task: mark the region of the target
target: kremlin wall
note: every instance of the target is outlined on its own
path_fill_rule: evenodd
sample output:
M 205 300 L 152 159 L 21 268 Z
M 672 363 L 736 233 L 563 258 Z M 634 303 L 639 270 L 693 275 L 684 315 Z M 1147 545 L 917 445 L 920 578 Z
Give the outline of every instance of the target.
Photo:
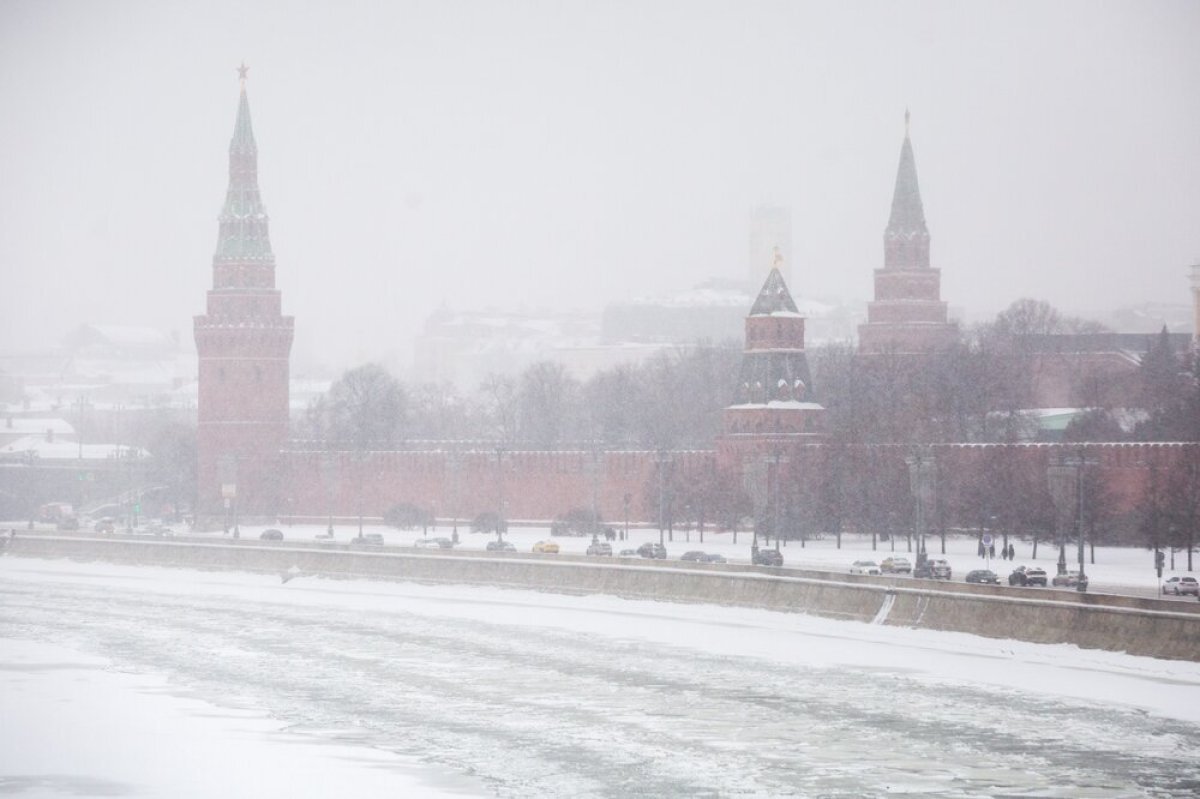
M 219 238 L 205 314 L 196 317 L 194 328 L 199 361 L 198 527 L 219 529 L 235 511 L 243 519 L 379 519 L 391 507 L 405 502 L 430 510 L 439 520 L 464 522 L 487 510 L 511 520 L 546 522 L 577 508 L 595 508 L 608 524 L 652 523 L 660 520 L 659 484 L 708 487 L 719 473 L 742 488 L 759 511 L 786 485 L 814 489 L 833 467 L 855 474 L 878 507 L 908 509 L 913 501 L 908 477 L 913 448 L 896 445 L 837 451 L 823 443 L 825 409 L 815 401 L 805 349 L 805 323 L 785 283 L 778 255 L 746 317 L 744 353 L 733 404 L 724 411 L 724 431 L 710 449 L 697 451 L 519 451 L 479 442 L 447 442 L 401 451 L 333 452 L 320 443 L 288 441 L 288 379 L 294 320 L 282 314 L 266 214 L 257 183 L 257 150 L 243 81 L 230 153 L 229 188 L 219 222 Z M 936 507 L 929 511 L 934 526 L 987 526 L 978 489 L 992 482 L 997 465 L 1041 488 L 1035 501 L 1043 501 L 1048 467 L 1064 454 L 1083 456 L 1115 512 L 1132 510 L 1155 475 L 1172 470 L 1196 444 L 1095 444 L 1066 446 L 1047 444 L 940 444 L 924 450 L 936 465 Z M 884 236 L 884 266 L 875 271 L 875 298 L 859 331 L 859 357 L 904 356 L 920 369 L 921 357 L 955 340 L 957 331 L 940 296 L 940 272 L 930 266 L 930 239 L 922 207 L 912 146 L 906 129 L 889 221 Z M 1196 298 L 1200 309 L 1200 268 Z

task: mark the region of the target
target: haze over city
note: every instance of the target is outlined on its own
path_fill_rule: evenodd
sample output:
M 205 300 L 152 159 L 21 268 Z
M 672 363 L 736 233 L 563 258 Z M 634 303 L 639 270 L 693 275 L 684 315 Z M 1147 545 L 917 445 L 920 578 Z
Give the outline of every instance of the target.
M 969 319 L 984 317 L 1027 295 L 1077 313 L 1142 302 L 1187 303 L 1186 267 L 1200 260 L 1200 92 L 1200 6 L 1190 2 L 957 4 L 953 3 L 434 3 L 298 5 L 286 3 L 6 2 L 0 5 L 0 253 L 5 285 L 0 304 L 0 347 L 15 348 L 52 344 L 79 322 L 124 323 L 176 330 L 189 348 L 191 317 L 203 311 L 238 93 L 236 66 L 244 60 L 284 311 L 297 317 L 296 357 L 341 368 L 392 352 L 410 353 L 412 336 L 437 306 L 598 308 L 606 303 L 746 274 L 749 209 L 764 203 L 791 208 L 793 294 L 868 299 L 891 197 L 906 107 L 943 296 Z

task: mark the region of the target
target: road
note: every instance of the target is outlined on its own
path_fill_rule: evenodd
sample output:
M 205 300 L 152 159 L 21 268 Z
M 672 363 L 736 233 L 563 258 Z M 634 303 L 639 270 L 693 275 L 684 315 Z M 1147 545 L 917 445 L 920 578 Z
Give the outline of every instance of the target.
M 413 755 L 445 775 L 472 775 L 484 796 L 747 796 L 857 797 L 901 792 L 927 796 L 1050 796 L 1073 797 L 1192 796 L 1200 792 L 1200 665 L 810 618 L 795 614 L 490 589 L 299 578 L 288 583 L 260 575 L 158 569 L 0 557 L 0 639 L 51 640 L 109 658 L 121 669 L 161 672 L 180 689 L 220 704 L 263 708 L 298 733 Z

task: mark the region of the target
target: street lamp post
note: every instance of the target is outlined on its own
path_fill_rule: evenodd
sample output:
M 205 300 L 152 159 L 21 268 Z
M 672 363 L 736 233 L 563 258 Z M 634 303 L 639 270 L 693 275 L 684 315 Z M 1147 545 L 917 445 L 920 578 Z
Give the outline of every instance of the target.
M 1085 543 L 1084 539 L 1085 523 L 1084 473 L 1087 466 L 1097 463 L 1084 457 L 1084 451 L 1081 446 L 1074 455 L 1062 455 L 1052 461 L 1047 470 L 1050 492 L 1057 511 L 1057 527 L 1059 539 L 1058 575 L 1064 575 L 1067 570 L 1066 546 L 1067 532 L 1072 523 L 1077 529 L 1077 551 L 1079 574 L 1076 589 L 1081 592 L 1086 590 L 1085 561 Z
M 656 455 L 656 463 L 658 468 L 659 486 L 659 517 L 660 545 L 665 545 L 664 538 L 664 532 L 666 524 L 666 497 L 665 476 L 666 470 L 673 460 L 671 453 L 664 449 L 659 449 Z
M 918 564 L 923 564 L 927 558 L 926 541 L 926 504 L 932 499 L 935 488 L 934 477 L 935 460 L 931 454 L 918 448 L 906 461 L 910 474 L 910 488 L 916 500 L 915 524 L 918 548 L 916 557 Z

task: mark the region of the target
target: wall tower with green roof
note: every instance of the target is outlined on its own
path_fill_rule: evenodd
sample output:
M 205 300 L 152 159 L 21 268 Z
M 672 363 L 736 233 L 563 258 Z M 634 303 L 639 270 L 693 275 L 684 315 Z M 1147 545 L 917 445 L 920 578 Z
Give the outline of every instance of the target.
M 211 528 L 230 523 L 235 513 L 243 519 L 275 518 L 279 513 L 281 452 L 288 439 L 289 409 L 289 363 L 294 318 L 282 315 L 280 291 L 275 287 L 275 262 L 269 239 L 269 221 L 258 186 L 257 153 L 245 83 L 246 67 L 239 69 L 241 90 L 234 131 L 229 148 L 229 180 L 225 201 L 218 219 L 218 241 L 213 260 L 213 285 L 207 293 L 206 313 L 194 318 L 194 334 L 199 358 L 198 433 L 198 524 Z

